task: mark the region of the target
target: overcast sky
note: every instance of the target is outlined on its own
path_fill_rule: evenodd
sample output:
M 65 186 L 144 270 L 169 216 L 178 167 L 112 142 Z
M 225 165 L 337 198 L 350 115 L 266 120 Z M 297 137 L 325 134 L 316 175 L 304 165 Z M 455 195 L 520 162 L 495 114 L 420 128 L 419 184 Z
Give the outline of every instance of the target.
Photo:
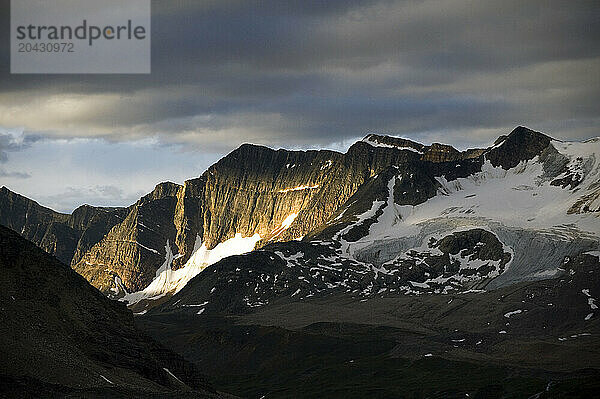
M 487 145 L 517 125 L 525 125 L 560 139 L 577 140 L 599 136 L 600 82 L 600 5 L 599 1 L 484 1 L 480 0 L 408 1 L 319 0 L 285 1 L 169 0 L 152 2 L 152 75 L 9 75 L 9 1 L 1 0 L 0 87 L 0 184 L 56 209 L 69 212 L 79 204 L 128 205 L 165 179 L 177 182 L 200 175 L 210 164 L 245 141 L 280 148 L 329 148 L 345 151 L 353 141 L 371 132 L 405 136 L 424 143 L 443 142 L 462 148 Z

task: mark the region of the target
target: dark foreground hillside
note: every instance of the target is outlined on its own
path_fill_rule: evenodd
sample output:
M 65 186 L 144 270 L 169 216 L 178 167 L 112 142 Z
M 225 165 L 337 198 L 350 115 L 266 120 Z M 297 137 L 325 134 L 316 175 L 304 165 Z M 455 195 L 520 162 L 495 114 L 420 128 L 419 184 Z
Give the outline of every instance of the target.
M 149 397 L 161 398 L 166 397 L 219 397 L 196 370 L 194 366 L 136 329 L 132 314 L 123 304 L 109 300 L 70 268 L 7 228 L 0 226 L 0 368 L 0 397 L 18 398 L 35 397 L 84 397 L 88 398 Z

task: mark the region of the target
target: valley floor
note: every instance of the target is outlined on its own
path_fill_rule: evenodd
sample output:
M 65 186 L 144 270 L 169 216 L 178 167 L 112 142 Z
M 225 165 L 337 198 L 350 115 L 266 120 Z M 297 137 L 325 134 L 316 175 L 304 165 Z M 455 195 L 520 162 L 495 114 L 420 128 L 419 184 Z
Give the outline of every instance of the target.
M 198 315 L 183 311 L 155 312 L 136 319 L 139 327 L 166 345 L 194 362 L 211 377 L 218 389 L 248 398 L 326 397 L 361 398 L 367 397 L 398 398 L 529 398 L 593 397 L 600 388 L 600 324 L 596 314 L 590 317 L 589 293 L 600 291 L 595 269 L 582 268 L 575 274 L 564 278 L 519 284 L 485 293 L 446 295 L 401 296 L 363 300 L 342 296 L 292 302 L 284 301 L 276 302 L 247 315 Z

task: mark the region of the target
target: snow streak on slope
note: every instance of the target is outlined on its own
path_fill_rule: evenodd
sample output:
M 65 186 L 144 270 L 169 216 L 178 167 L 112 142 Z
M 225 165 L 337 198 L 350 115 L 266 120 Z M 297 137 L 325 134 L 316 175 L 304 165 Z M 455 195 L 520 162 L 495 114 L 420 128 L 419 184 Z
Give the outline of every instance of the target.
M 165 248 L 166 252 L 165 261 L 159 270 L 158 268 L 155 278 L 148 287 L 141 291 L 125 295 L 121 300 L 125 301 L 131 304 L 138 302 L 143 299 L 156 299 L 161 297 L 168 293 L 175 293 L 183 288 L 185 284 L 208 266 L 215 263 L 224 258 L 229 256 L 242 254 L 253 250 L 256 244 L 261 238 L 259 234 L 255 234 L 251 237 L 243 237 L 238 233 L 232 238 L 224 242 L 219 244 L 211 250 L 207 249 L 206 245 L 202 243 L 200 237 L 197 237 L 193 254 L 186 264 L 182 268 L 175 270 L 171 270 L 172 261 L 181 255 L 173 255 L 168 242 Z
M 319 188 L 319 185 L 310 186 L 308 185 L 303 185 L 295 187 L 283 189 L 278 192 L 280 193 L 284 193 L 296 191 L 309 190 L 315 189 Z
M 356 247 L 350 243 L 342 238 L 354 227 L 360 225 L 370 218 L 374 217 L 377 212 L 385 203 L 385 201 L 374 201 L 371 208 L 363 213 L 357 216 L 357 221 L 347 226 L 343 229 L 338 232 L 333 238 L 334 240 L 339 241 L 342 245 L 342 252 L 352 254 L 352 250 Z
M 384 143 L 377 141 L 375 136 L 369 135 L 367 137 L 362 140 L 362 142 L 364 142 L 374 147 L 379 147 L 392 148 L 402 150 L 408 150 L 419 154 L 423 154 L 423 152 L 416 149 L 408 146 L 394 145 Z
M 383 209 L 383 214 L 378 218 L 378 222 L 370 226 L 369 233 L 370 236 L 378 236 L 385 235 L 389 229 L 401 221 L 401 211 L 402 207 L 398 205 L 394 202 L 394 190 L 397 180 L 401 180 L 401 177 L 393 177 L 388 184 L 388 197 L 386 206 Z
M 282 233 L 290 227 L 298 215 L 298 213 L 293 213 L 289 215 L 288 215 L 281 224 L 282 225 L 274 230 L 273 229 L 271 240 L 272 240 L 278 237 Z

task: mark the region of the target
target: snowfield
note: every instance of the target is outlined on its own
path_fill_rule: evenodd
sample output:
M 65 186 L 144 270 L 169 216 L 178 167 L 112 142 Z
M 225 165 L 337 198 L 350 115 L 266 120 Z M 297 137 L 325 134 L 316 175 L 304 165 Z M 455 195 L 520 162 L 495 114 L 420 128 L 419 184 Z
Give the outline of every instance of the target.
M 393 202 L 396 177 L 390 179 L 388 201 L 375 201 L 371 209 L 358 217 L 353 226 L 372 216 L 384 205 L 383 213 L 369 229 L 369 234 L 356 242 L 343 242 L 344 253 L 349 257 L 379 265 L 390 261 L 410 249 L 423 250 L 424 244 L 432 237 L 444 236 L 457 231 L 478 228 L 493 232 L 513 255 L 510 267 L 490 283 L 489 288 L 503 286 L 524 279 L 534 280 L 552 277 L 559 273 L 565 256 L 588 251 L 597 251 L 600 246 L 600 219 L 597 212 L 569 213 L 573 205 L 583 197 L 600 189 L 600 170 L 599 166 L 600 140 L 594 139 L 581 143 L 551 142 L 558 152 L 568 159 L 567 174 L 578 176 L 581 183 L 574 189 L 549 184 L 553 180 L 564 176 L 548 176 L 546 170 L 553 166 L 542 163 L 538 157 L 521 163 L 509 170 L 493 167 L 489 160 L 484 163 L 481 171 L 468 177 L 449 181 L 443 176 L 436 178 L 440 186 L 437 195 L 424 203 L 414 206 L 407 205 L 399 206 Z M 546 261 L 540 264 L 535 254 L 543 254 Z M 594 210 L 595 202 L 599 199 L 589 202 L 590 210 Z M 349 226 L 340 232 L 341 236 L 353 227 Z

